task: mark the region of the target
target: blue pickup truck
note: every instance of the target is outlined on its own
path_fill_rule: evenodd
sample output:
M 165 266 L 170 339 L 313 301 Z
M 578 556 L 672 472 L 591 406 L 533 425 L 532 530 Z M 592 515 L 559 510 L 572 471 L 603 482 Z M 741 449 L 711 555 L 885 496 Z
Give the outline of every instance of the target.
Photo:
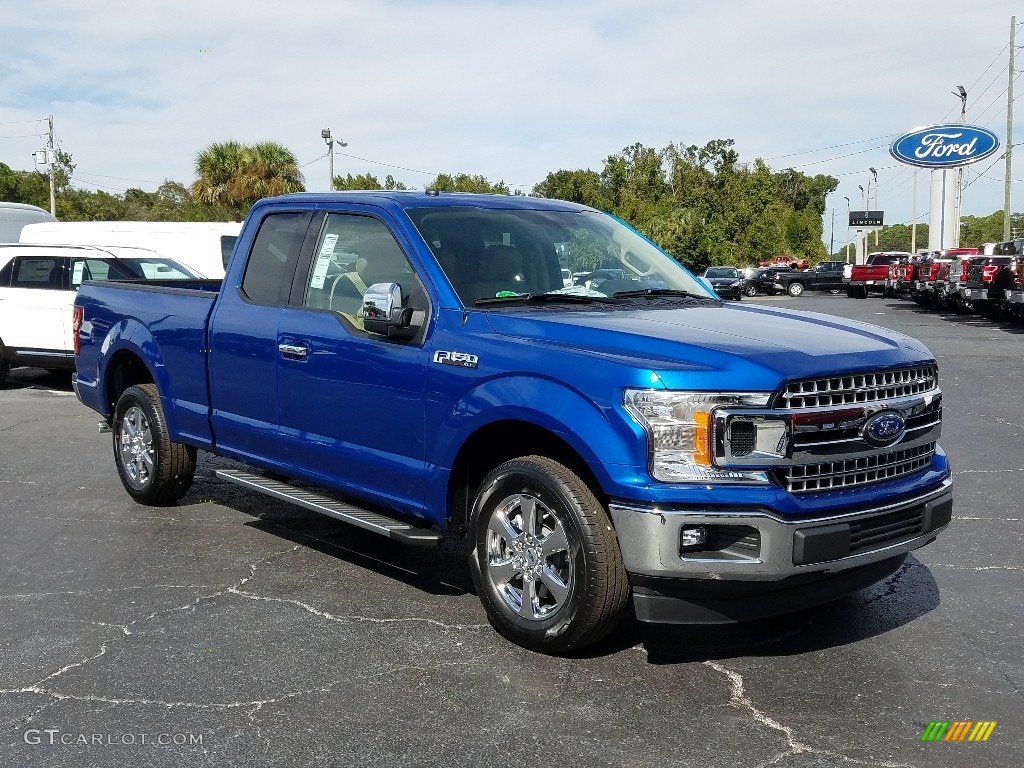
M 73 383 L 79 400 L 102 415 L 101 430 L 112 432 L 115 466 L 126 492 L 143 505 L 172 504 L 189 493 L 199 449 L 231 458 L 252 469 L 218 469 L 220 478 L 415 546 L 436 546 L 444 536 L 465 536 L 475 586 L 493 627 L 516 644 L 551 654 L 579 648 L 603 638 L 631 606 L 641 622 L 716 623 L 750 619 L 818 605 L 879 581 L 895 571 L 911 551 L 934 540 L 952 519 L 951 471 L 938 442 L 942 411 L 935 359 L 920 342 L 870 325 L 764 306 L 726 304 L 671 257 L 612 216 L 575 204 L 529 197 L 426 192 L 298 193 L 257 202 L 243 225 L 223 282 L 124 284 L 86 282 L 78 293 L 74 319 L 77 373 Z M 612 274 L 607 280 L 565 285 L 564 270 Z

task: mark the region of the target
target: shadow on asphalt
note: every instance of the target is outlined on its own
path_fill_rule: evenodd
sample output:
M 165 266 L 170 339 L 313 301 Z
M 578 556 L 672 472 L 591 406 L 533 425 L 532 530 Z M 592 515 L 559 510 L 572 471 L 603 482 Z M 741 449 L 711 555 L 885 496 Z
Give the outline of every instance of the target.
M 738 624 L 716 625 L 651 625 L 628 620 L 615 633 L 588 655 L 602 655 L 642 644 L 651 664 L 675 664 L 727 659 L 739 656 L 790 656 L 846 645 L 883 634 L 915 620 L 936 608 L 940 601 L 939 590 L 930 570 L 911 555 L 895 573 L 877 584 L 828 604 L 785 615 Z
M 951 324 L 990 328 L 1011 334 L 1018 335 L 1024 334 L 1024 325 L 1010 320 L 999 320 L 988 318 L 976 313 L 957 313 L 951 309 L 934 309 L 928 306 L 919 305 L 910 300 L 901 301 L 897 300 L 883 300 L 885 308 L 892 310 L 931 315 Z
M 6 380 L 0 384 L 0 389 L 14 390 L 19 389 L 33 389 L 68 392 L 72 392 L 71 377 L 72 373 L 68 371 L 59 371 L 53 372 L 37 368 L 15 368 L 10 371 Z

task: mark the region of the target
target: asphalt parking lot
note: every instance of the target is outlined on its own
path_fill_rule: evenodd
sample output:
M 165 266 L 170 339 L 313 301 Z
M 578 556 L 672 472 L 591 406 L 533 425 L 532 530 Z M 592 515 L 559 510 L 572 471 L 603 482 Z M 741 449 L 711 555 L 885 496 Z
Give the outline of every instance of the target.
M 809 295 L 754 300 L 850 317 L 908 333 L 925 341 L 938 358 L 945 406 L 943 443 L 955 470 L 956 505 L 952 527 L 883 583 L 830 606 L 751 625 L 713 628 L 647 627 L 628 622 L 606 643 L 576 658 L 547 658 L 509 645 L 487 625 L 457 542 L 437 552 L 420 552 L 212 479 L 212 467 L 228 463 L 205 455 L 190 494 L 174 508 L 139 507 L 124 493 L 113 468 L 109 435 L 97 435 L 95 414 L 78 404 L 65 377 L 15 370 L 0 396 L 0 766 L 261 765 L 288 766 L 783 766 L 1019 766 L 1024 752 L 1024 450 L 1024 328 L 926 311 L 909 302 Z M 998 721 L 987 743 L 921 743 L 922 731 L 935 720 Z

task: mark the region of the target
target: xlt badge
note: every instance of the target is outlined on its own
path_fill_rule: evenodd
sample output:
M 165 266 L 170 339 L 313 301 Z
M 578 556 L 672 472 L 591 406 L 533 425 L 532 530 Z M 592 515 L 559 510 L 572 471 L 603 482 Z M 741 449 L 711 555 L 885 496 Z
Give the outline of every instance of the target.
M 479 360 L 477 355 L 452 351 L 436 351 L 433 358 L 433 362 L 438 364 L 469 368 L 477 368 Z

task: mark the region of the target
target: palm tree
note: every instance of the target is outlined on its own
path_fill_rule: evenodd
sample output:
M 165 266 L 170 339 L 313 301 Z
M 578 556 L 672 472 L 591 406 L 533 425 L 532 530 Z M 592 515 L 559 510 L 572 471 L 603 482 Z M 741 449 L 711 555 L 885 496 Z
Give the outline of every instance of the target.
M 236 141 L 216 142 L 197 154 L 195 168 L 197 178 L 190 190 L 195 200 L 228 208 L 241 219 L 256 200 L 264 197 L 304 190 L 303 177 L 294 154 L 283 146 L 275 142 L 262 142 L 249 146 Z

